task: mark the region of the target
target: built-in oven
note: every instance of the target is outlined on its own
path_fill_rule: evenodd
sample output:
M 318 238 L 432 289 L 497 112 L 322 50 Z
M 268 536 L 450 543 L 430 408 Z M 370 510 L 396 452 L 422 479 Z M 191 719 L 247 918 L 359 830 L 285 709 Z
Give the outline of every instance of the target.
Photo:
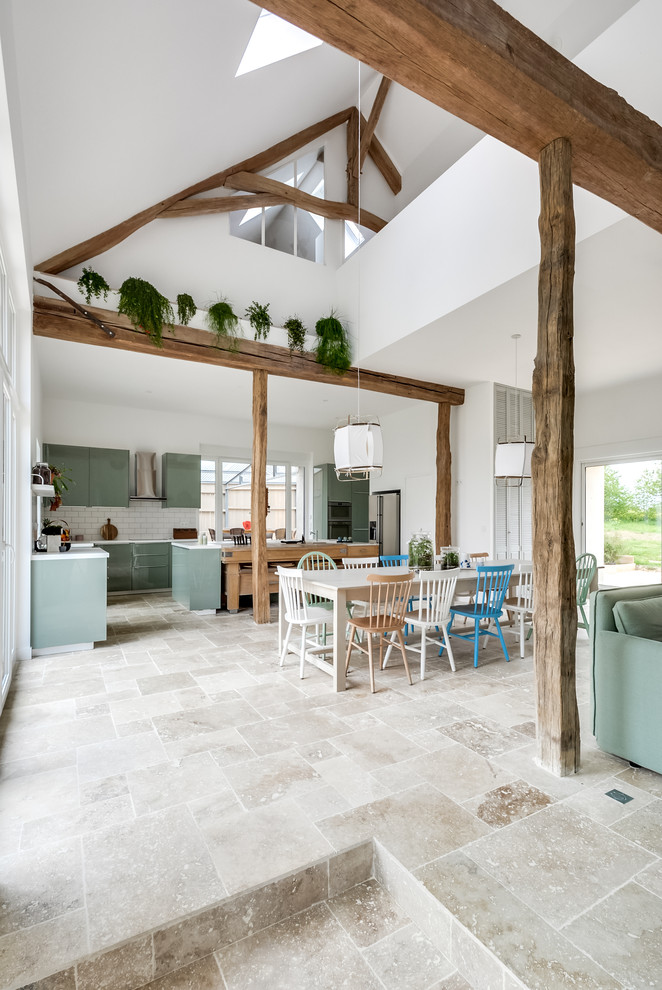
M 328 501 L 328 529 L 327 538 L 336 540 L 339 538 L 347 539 L 351 537 L 352 527 L 352 506 L 351 502 L 336 501 Z

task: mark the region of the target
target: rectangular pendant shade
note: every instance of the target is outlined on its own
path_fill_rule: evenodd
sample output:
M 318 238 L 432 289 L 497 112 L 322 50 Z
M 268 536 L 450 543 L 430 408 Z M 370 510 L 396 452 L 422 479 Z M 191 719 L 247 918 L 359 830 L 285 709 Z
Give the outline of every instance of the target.
M 534 443 L 530 442 L 513 442 L 511 443 L 499 443 L 496 448 L 494 476 L 498 479 L 515 478 L 531 478 L 531 459 Z
M 381 470 L 383 466 L 383 446 L 381 430 L 379 424 L 369 423 L 358 423 L 339 427 L 335 430 L 334 441 L 334 455 L 336 472 L 365 471 Z

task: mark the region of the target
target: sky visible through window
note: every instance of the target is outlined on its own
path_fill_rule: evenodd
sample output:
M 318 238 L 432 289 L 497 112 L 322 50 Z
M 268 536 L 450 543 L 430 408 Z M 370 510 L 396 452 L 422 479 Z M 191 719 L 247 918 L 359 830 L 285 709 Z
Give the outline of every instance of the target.
M 262 10 L 236 73 L 239 76 L 321 45 L 323 41 L 267 11 Z

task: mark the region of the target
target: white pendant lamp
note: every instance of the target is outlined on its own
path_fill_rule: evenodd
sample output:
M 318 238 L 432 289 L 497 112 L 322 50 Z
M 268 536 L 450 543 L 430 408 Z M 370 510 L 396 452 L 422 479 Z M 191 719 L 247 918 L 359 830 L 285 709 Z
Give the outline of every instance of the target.
M 532 453 L 535 445 L 532 441 L 527 441 L 525 436 L 524 441 L 504 442 L 497 443 L 495 457 L 494 476 L 496 480 L 515 481 L 521 486 L 523 479 L 531 479 L 531 463 Z M 515 387 L 517 387 L 517 344 L 522 334 L 513 334 L 512 338 L 515 343 Z
M 356 417 L 349 417 L 347 423 L 340 424 L 334 431 L 334 457 L 336 474 L 339 480 L 365 480 L 381 474 L 383 467 L 383 445 L 381 428 L 376 418 L 360 419 Z

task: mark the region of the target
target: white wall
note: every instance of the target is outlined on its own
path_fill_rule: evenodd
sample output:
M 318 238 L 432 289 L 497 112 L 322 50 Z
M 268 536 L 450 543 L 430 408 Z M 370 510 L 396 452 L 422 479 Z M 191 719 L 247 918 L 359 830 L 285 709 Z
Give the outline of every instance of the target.
M 494 481 L 493 477 L 494 455 L 493 425 L 494 413 L 494 387 L 492 382 L 485 382 L 466 388 L 464 405 L 451 409 L 451 437 L 453 461 L 452 541 L 466 552 L 493 552 L 494 536 Z
M 412 533 L 422 529 L 429 532 L 434 539 L 436 477 L 436 442 L 437 408 L 435 403 L 415 402 L 410 408 L 391 415 L 380 417 L 384 446 L 384 469 L 381 477 L 371 481 L 371 491 L 401 490 L 401 552 L 407 552 L 408 543 Z

